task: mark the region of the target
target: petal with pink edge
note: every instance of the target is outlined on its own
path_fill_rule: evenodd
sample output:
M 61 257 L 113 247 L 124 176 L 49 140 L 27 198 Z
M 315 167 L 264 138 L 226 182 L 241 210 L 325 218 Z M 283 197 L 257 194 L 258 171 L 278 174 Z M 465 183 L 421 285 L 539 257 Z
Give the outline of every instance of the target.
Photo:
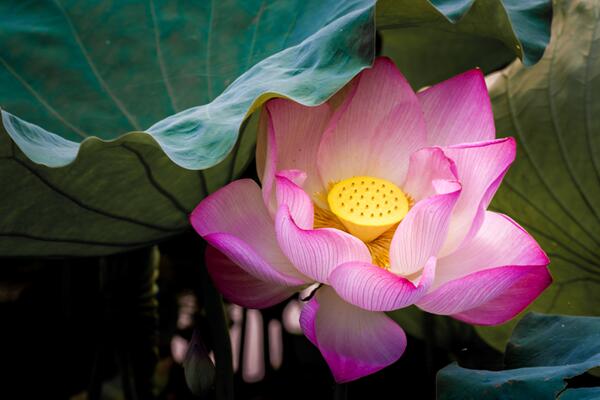
M 492 199 L 509 167 L 515 158 L 516 150 L 516 144 L 514 139 L 510 137 L 486 142 L 464 144 L 449 147 L 444 149 L 444 153 L 454 161 L 463 190 L 452 215 L 448 237 L 439 256 L 449 254 L 471 238 L 477 232 L 483 221 L 484 213 Z
M 324 185 L 355 176 L 364 175 L 387 179 L 399 186 L 405 179 L 410 153 L 426 145 L 426 127 L 417 97 L 406 80 L 390 59 L 378 58 L 372 68 L 362 72 L 358 77 L 355 89 L 348 96 L 345 101 L 336 111 L 319 145 L 318 166 Z
M 445 146 L 462 143 L 491 140 L 495 138 L 495 130 L 493 114 L 489 97 L 483 74 L 477 68 L 451 78 L 445 81 L 432 86 L 417 94 L 425 117 L 428 131 L 427 143 L 431 146 Z
M 316 160 L 318 148 L 323 133 L 331 116 L 331 108 L 327 103 L 314 107 L 308 107 L 286 99 L 273 99 L 266 103 L 266 110 L 268 114 L 266 137 L 261 139 L 257 145 L 257 154 L 265 153 L 265 165 L 261 169 L 265 172 L 260 176 L 264 193 L 265 200 L 268 205 L 273 188 L 276 171 L 295 169 L 304 171 L 307 175 L 304 187 L 311 196 L 323 190 L 320 177 L 318 173 Z
M 545 265 L 533 265 L 531 266 L 508 266 L 486 269 L 446 283 L 425 296 L 417 302 L 417 306 L 426 311 L 434 314 L 449 315 L 468 323 L 484 325 L 496 325 L 507 321 L 515 316 L 529 305 L 551 282 L 551 277 Z
M 258 279 L 241 268 L 220 252 L 211 246 L 208 246 L 205 254 L 206 266 L 213 282 L 219 291 L 223 294 L 225 298 L 239 305 L 249 308 L 265 308 L 279 303 L 288 298 L 301 288 L 299 287 L 295 288 L 278 285 Z
M 289 171 L 284 171 L 276 175 L 276 197 L 278 206 L 285 205 L 289 208 L 290 214 L 298 227 L 302 229 L 312 229 L 314 220 L 314 209 L 313 204 L 308 194 L 299 186 L 287 177 L 294 178 L 294 174 Z
M 397 275 L 377 266 L 367 263 L 349 263 L 343 264 L 335 269 L 330 276 L 329 280 L 331 285 L 342 299 L 365 310 L 374 311 L 390 311 L 409 306 L 413 304 L 427 292 L 433 281 L 435 272 L 436 258 L 432 256 L 426 264 L 416 284 L 405 278 Z
M 248 179 L 233 182 L 209 196 L 201 202 L 191 214 L 190 220 L 195 230 L 203 237 L 225 254 L 233 256 L 247 250 L 247 255 L 241 255 L 236 262 L 248 272 L 257 277 L 271 277 L 268 279 L 281 279 L 280 284 L 289 286 L 309 281 L 306 277 L 297 271 L 279 248 L 275 233 L 273 220 L 263 202 L 260 189 L 256 183 Z M 241 264 L 248 261 L 250 264 Z
M 294 221 L 290 213 L 290 209 L 285 205 L 281 205 L 278 210 L 276 218 L 275 229 L 280 247 L 296 268 L 304 274 L 322 283 L 327 283 L 329 275 L 334 268 L 343 263 L 351 261 L 371 261 L 371 255 L 365 244 L 354 236 L 336 229 L 326 228 L 307 230 L 301 229 Z
M 451 254 L 438 260 L 438 266 L 433 288 L 480 270 L 508 265 L 519 266 L 535 265 L 539 266 L 548 265 L 550 261 L 533 237 L 529 234 L 513 220 L 502 214 L 486 211 L 482 225 L 475 236 L 463 246 Z
M 406 337 L 402 329 L 392 320 L 383 313 L 366 311 L 345 302 L 337 296 L 331 288 L 323 287 L 304 309 L 301 316 L 302 326 L 306 335 L 319 349 L 329 366 L 337 383 L 351 381 L 376 372 L 397 361 L 404 352 L 406 345 Z
M 439 181 L 458 181 L 458 177 L 456 167 L 453 161 L 446 156 L 441 148 L 435 147 L 421 149 L 413 153 L 410 158 L 408 172 L 406 180 L 402 188 L 408 194 L 417 202 L 421 200 L 436 194 L 436 186 Z
M 435 182 L 434 188 L 438 194 L 419 201 L 407 214 L 394 233 L 390 247 L 390 256 L 391 272 L 406 276 L 414 274 L 424 267 L 430 257 L 436 256 L 447 236 L 452 211 L 460 195 L 461 187 L 457 182 L 440 180 Z

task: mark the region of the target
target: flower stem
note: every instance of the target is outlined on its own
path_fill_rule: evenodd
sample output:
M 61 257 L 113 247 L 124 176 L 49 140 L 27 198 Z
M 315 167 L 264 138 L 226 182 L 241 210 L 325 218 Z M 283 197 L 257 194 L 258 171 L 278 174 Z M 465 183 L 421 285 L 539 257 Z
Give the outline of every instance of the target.
M 205 267 L 201 267 L 202 289 L 206 311 L 209 323 L 210 334 L 213 339 L 213 344 L 215 357 L 216 377 L 216 398 L 219 400 L 234 400 L 234 384 L 232 360 L 232 352 L 227 321 L 225 315 L 224 308 L 221 296 L 215 288 L 212 283 Z

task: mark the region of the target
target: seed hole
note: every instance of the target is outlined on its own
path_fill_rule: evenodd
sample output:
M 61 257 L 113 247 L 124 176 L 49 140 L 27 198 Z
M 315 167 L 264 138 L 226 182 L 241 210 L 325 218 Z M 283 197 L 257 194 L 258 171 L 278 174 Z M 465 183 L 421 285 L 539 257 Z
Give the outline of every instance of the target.
M 364 195 L 361 195 L 360 198 L 363 199 L 364 199 Z
M 395 206 L 394 209 L 397 210 L 398 208 L 398 206 Z
M 345 205 L 344 201 L 343 203 L 342 201 L 341 206 L 344 207 Z
M 381 211 L 379 214 L 380 217 L 384 215 L 383 214 Z
M 352 194 L 351 196 L 350 194 L 349 199 L 352 200 L 353 198 Z
M 389 210 L 388 209 L 387 214 L 390 214 L 391 212 L 391 210 Z
M 376 198 L 373 196 L 372 195 L 371 200 L 374 200 Z
M 372 213 L 369 215 L 372 217 L 374 217 L 374 214 Z
M 397 202 L 398 201 L 398 197 L 395 197 L 395 201 Z
M 364 216 L 364 213 L 362 212 L 359 214 L 362 216 Z
M 364 185 L 364 181 L 361 181 L 361 185 Z
M 381 191 L 378 189 L 377 188 L 376 193 L 379 193 Z
M 384 203 L 385 204 L 387 205 L 388 203 L 387 199 Z
M 350 213 L 353 213 L 354 209 L 355 208 L 351 208 L 350 211 Z
M 368 210 L 369 206 L 368 204 L 364 206 L 366 207 L 364 208 L 367 208 Z
M 379 208 L 381 206 L 378 204 L 376 204 L 376 208 Z

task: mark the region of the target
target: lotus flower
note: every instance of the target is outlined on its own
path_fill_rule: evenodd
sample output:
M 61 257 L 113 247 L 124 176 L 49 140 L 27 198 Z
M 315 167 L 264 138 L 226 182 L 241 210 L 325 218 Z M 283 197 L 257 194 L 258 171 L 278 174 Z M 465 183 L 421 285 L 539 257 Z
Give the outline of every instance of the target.
M 321 352 L 338 383 L 353 380 L 384 368 L 399 359 L 407 346 L 404 331 L 384 313 L 414 304 L 427 312 L 450 316 L 469 323 L 484 325 L 501 324 L 518 314 L 549 285 L 548 258 L 532 237 L 508 216 L 486 210 L 516 154 L 514 138 L 495 139 L 494 119 L 482 72 L 474 69 L 415 94 L 395 65 L 387 58 L 379 58 L 329 101 L 317 107 L 307 107 L 285 99 L 270 100 L 265 106 L 265 128 L 257 146 L 257 162 L 262 188 L 248 178 L 232 182 L 202 201 L 190 216 L 194 228 L 209 244 L 205 262 L 216 287 L 231 301 L 250 308 L 268 307 L 315 283 L 319 284 L 303 307 L 300 323 L 306 336 Z

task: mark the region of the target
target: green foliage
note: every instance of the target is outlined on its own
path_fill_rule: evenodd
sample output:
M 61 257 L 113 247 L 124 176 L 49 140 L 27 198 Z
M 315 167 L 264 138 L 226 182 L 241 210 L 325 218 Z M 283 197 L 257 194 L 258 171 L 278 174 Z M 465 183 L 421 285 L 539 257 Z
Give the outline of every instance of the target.
M 253 130 L 236 142 L 243 119 L 270 96 L 286 96 L 306 104 L 320 104 L 372 61 L 374 48 L 373 2 L 368 0 L 344 1 L 276 1 L 220 1 L 180 4 L 154 1 L 109 3 L 44 1 L 14 4 L 0 3 L 0 101 L 3 123 L 0 127 L 0 172 L 2 208 L 0 254 L 48 256 L 105 254 L 147 245 L 188 228 L 187 215 L 204 196 L 241 174 L 254 154 L 255 137 Z M 138 131 L 163 118 L 144 133 Z
M 552 11 L 551 0 L 535 0 L 531 1 L 513 0 L 434 0 L 417 2 L 409 0 L 398 1 L 380 0 L 377 7 L 377 27 L 382 32 L 383 53 L 392 57 L 411 83 L 415 89 L 438 82 L 471 68 L 479 67 L 485 72 L 490 72 L 504 66 L 518 56 L 527 65 L 533 65 L 540 59 L 549 40 Z
M 564 0 L 556 4 L 552 40 L 542 60 L 535 67 L 527 68 L 517 62 L 502 71 L 490 88 L 498 134 L 516 136 L 518 142 L 517 159 L 505 179 L 492 204 L 494 208 L 509 215 L 534 235 L 551 259 L 550 267 L 554 282 L 529 309 L 538 312 L 583 315 L 600 315 L 600 139 L 597 133 L 600 128 L 600 97 L 596 96 L 600 89 L 600 31 L 597 24 L 600 19 L 600 3 L 594 1 Z M 516 321 L 499 327 L 476 328 L 484 338 L 498 348 L 503 347 Z
M 459 399 L 463 400 L 474 399 L 576 399 L 595 398 L 599 392 L 599 387 L 576 389 L 567 388 L 567 379 L 581 375 L 592 368 L 600 366 L 600 317 L 580 317 L 528 314 L 518 324 L 506 350 L 505 361 L 506 369 L 502 371 L 471 370 L 452 364 L 439 371 L 437 378 L 438 400 Z

